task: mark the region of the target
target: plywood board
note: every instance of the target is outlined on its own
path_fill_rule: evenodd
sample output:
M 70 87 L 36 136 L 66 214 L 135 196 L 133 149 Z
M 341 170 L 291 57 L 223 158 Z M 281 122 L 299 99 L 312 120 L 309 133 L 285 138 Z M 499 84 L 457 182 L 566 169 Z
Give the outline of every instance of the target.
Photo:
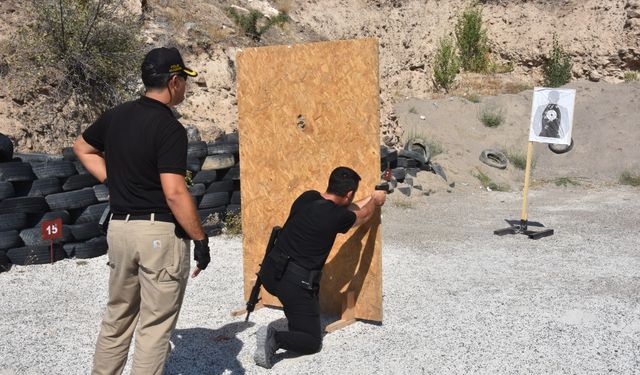
M 244 286 L 245 300 L 250 295 L 272 226 L 284 224 L 293 201 L 305 190 L 325 191 L 330 173 L 337 166 L 344 165 L 357 171 L 362 178 L 356 200 L 370 195 L 379 179 L 379 111 L 378 44 L 376 39 L 365 39 L 245 49 L 237 54 L 237 85 L 240 141 L 242 218 L 244 263 Z M 382 322 L 382 290 L 380 220 L 379 211 L 371 223 L 338 236 L 324 270 L 320 295 L 322 312 L 339 315 L 347 290 L 355 291 L 355 318 Z M 263 304 L 279 306 L 279 301 L 262 290 Z

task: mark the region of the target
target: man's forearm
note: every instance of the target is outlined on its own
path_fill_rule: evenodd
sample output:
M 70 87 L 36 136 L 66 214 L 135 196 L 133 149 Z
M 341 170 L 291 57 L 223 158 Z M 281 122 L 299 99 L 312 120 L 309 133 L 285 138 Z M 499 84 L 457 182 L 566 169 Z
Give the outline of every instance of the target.
M 99 181 L 103 183 L 107 176 L 106 169 L 106 164 L 102 153 L 90 145 L 80 136 L 75 142 L 73 148 L 74 152 L 80 161 L 90 174 L 91 174 Z
M 200 240 L 205 238 L 205 234 L 201 225 L 196 209 L 195 205 L 190 194 L 185 189 L 185 192 L 176 194 L 172 197 L 167 199 L 168 205 L 179 224 L 180 224 L 190 238 L 194 240 Z

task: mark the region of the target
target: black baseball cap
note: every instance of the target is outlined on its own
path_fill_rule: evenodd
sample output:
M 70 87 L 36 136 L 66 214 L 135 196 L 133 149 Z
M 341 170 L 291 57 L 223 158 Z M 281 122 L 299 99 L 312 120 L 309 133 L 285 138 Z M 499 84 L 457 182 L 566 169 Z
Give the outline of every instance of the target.
M 199 74 L 194 70 L 187 68 L 184 63 L 179 51 L 175 48 L 160 47 L 153 49 L 146 54 L 142 64 L 142 76 L 156 74 L 165 74 L 182 73 L 192 77 L 195 77 Z

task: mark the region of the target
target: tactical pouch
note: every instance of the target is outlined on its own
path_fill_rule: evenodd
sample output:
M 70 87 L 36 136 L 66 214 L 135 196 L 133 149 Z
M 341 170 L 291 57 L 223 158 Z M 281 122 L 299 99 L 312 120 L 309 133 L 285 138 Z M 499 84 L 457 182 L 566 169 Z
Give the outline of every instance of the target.
M 286 271 L 290 261 L 291 257 L 280 251 L 275 250 L 271 252 L 270 256 L 272 264 L 276 271 L 276 280 L 281 280 Z

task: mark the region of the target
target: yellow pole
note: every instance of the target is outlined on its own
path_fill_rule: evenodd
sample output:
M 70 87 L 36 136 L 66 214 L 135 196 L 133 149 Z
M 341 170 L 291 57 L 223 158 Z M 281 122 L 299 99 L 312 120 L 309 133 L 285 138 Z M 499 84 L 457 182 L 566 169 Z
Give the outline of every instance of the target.
M 527 221 L 527 197 L 529 185 L 530 176 L 532 159 L 533 149 L 533 142 L 529 141 L 528 145 L 526 166 L 525 173 L 525 179 L 523 193 L 523 201 L 521 219 L 522 223 Z

